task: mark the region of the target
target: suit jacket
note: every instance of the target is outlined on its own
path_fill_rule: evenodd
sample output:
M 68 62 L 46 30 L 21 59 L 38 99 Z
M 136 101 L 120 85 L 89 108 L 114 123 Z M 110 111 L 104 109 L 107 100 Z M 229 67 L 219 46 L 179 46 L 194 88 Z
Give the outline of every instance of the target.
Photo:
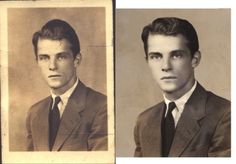
M 103 95 L 85 86 L 83 83 L 79 82 L 69 99 L 62 116 L 52 151 L 91 151 L 98 150 L 102 151 L 107 150 L 107 144 L 108 140 L 107 135 L 107 105 L 106 96 Z M 29 111 L 27 117 L 26 121 L 27 135 L 27 151 L 49 151 L 49 128 L 48 117 L 52 102 L 52 98 L 49 96 L 32 106 Z
M 223 157 L 226 156 L 230 156 L 231 152 L 231 122 L 230 101 L 222 98 L 212 93 L 207 91 L 198 83 L 196 88 L 185 105 L 183 112 L 177 124 L 174 138 L 170 149 L 169 156 L 174 157 L 196 157 L 219 156 Z M 160 157 L 162 153 L 161 125 L 165 104 L 162 102 L 148 109 L 139 115 L 134 132 L 134 136 L 136 145 L 135 154 L 136 157 Z

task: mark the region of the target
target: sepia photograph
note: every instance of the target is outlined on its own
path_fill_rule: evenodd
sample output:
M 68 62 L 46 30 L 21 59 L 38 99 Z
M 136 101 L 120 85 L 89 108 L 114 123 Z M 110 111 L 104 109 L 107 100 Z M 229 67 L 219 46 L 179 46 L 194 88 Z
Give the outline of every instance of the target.
M 92 163 L 114 163 L 114 130 L 113 63 L 113 50 L 112 1 L 108 0 L 104 1 L 80 1 L 67 3 L 59 2 L 52 2 L 48 3 L 40 2 L 30 2 L 12 3 L 1 5 L 1 33 L 1 38 L 5 38 L 5 43 L 1 43 L 2 78 L 5 93 L 3 98 L 2 121 L 3 127 L 2 131 L 3 151 L 3 162 L 8 162 L 13 163 L 21 161 L 25 163 Z M 30 161 L 25 157 L 30 155 Z
M 231 157 L 231 151 L 231 35 L 231 9 L 116 9 L 116 55 L 115 57 L 116 65 L 116 151 L 118 157 Z

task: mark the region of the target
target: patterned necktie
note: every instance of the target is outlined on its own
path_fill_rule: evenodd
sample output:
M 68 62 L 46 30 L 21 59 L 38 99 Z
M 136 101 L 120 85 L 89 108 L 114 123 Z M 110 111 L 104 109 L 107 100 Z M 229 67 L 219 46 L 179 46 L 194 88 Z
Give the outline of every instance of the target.
M 176 108 L 176 104 L 174 102 L 170 102 L 168 106 L 168 111 L 166 117 L 164 119 L 162 129 L 162 156 L 164 157 L 168 157 L 169 151 L 174 137 L 175 131 L 175 124 L 174 119 L 172 113 L 172 111 Z
M 60 113 L 58 108 L 58 104 L 61 100 L 59 96 L 55 98 L 55 101 L 52 109 L 50 110 L 49 115 L 49 147 L 51 151 L 57 134 L 57 132 L 60 122 Z

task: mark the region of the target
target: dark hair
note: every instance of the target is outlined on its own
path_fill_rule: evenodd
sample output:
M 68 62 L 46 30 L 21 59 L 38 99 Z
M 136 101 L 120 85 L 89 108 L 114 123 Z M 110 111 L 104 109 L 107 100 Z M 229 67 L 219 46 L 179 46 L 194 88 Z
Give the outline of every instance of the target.
M 71 44 L 71 48 L 74 58 L 79 52 L 80 54 L 80 46 L 79 39 L 74 29 L 66 22 L 62 20 L 56 19 L 54 19 L 49 21 L 40 29 L 42 30 L 35 32 L 33 36 L 32 41 L 34 47 L 34 51 L 37 59 L 37 48 L 38 40 L 41 39 L 46 39 L 59 40 L 66 39 Z
M 188 41 L 187 46 L 190 50 L 192 57 L 194 53 L 199 50 L 199 45 L 197 33 L 194 28 L 193 25 L 186 20 L 178 18 L 172 17 L 165 17 L 163 18 L 159 18 L 155 19 L 152 23 L 144 27 L 143 30 L 141 37 L 144 44 L 144 48 L 146 56 L 147 59 L 148 51 L 148 47 L 147 43 L 149 35 L 152 34 L 158 34 L 170 36 L 175 36 L 179 34 L 183 35 L 186 39 Z

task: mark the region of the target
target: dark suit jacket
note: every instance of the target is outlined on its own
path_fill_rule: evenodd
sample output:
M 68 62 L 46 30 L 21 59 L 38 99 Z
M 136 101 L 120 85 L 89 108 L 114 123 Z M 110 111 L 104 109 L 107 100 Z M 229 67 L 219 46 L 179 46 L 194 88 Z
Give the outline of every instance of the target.
M 175 135 L 170 149 L 169 156 L 176 157 L 188 157 L 225 156 L 231 156 L 231 125 L 230 102 L 212 93 L 207 91 L 198 83 L 195 90 L 185 105 L 185 107 L 177 125 Z M 135 157 L 160 157 L 162 152 L 161 151 L 161 123 L 164 110 L 164 102 L 162 102 L 145 111 L 139 115 L 136 126 L 134 132 L 134 136 L 136 144 Z
M 107 150 L 107 144 L 108 140 L 107 135 L 107 105 L 106 96 L 103 95 L 85 86 L 83 83 L 79 82 L 77 86 L 72 94 L 69 99 L 66 107 L 62 116 L 52 151 L 89 151 L 100 150 L 102 151 Z M 32 106 L 29 111 L 26 121 L 27 133 L 27 151 L 49 151 L 49 129 L 48 116 L 52 101 L 52 97 L 48 97 Z

